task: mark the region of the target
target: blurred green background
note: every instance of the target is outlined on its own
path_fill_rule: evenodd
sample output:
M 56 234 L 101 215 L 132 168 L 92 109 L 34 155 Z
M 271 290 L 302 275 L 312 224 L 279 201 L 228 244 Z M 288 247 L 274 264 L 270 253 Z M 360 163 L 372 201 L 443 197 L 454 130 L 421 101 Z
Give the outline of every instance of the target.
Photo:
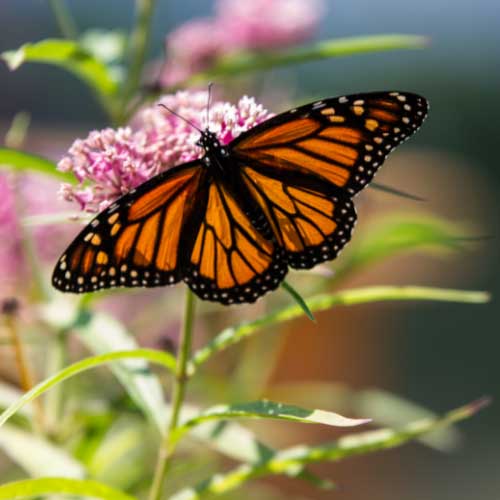
M 495 0 L 464 1 L 422 0 L 415 2 L 330 0 L 317 38 L 382 33 L 412 33 L 430 36 L 429 48 L 317 62 L 273 72 L 273 80 L 286 86 L 295 100 L 382 89 L 400 89 L 421 93 L 431 101 L 430 117 L 418 135 L 392 157 L 378 180 L 426 198 L 423 205 L 377 193 L 360 196 L 362 227 L 369 227 L 370 211 L 383 212 L 425 210 L 469 225 L 470 234 L 492 236 L 467 253 L 445 261 L 426 258 L 403 257 L 371 270 L 355 283 L 414 283 L 487 290 L 493 293 L 492 303 L 482 306 L 438 304 L 426 305 L 370 305 L 318 316 L 318 332 L 308 323 L 288 327 L 289 334 L 274 376 L 275 381 L 322 379 L 346 383 L 354 387 L 376 387 L 387 389 L 439 412 L 487 394 L 500 398 L 500 339 L 497 297 L 500 293 L 500 273 L 498 225 L 500 218 L 500 171 L 498 149 L 500 133 L 500 3 Z M 343 488 L 339 493 L 317 493 L 300 485 L 280 479 L 278 486 L 305 497 L 385 500 L 456 499 L 494 500 L 500 497 L 500 407 L 497 400 L 488 410 L 463 425 L 464 444 L 452 455 L 443 455 L 418 445 L 325 468 Z M 12 74 L 0 63 L 0 126 L 3 133 L 16 112 L 28 109 L 32 114 L 33 152 L 64 151 L 75 137 L 105 124 L 103 115 L 83 84 L 65 72 L 42 65 L 27 65 Z M 40 0 L 2 0 L 0 7 L 0 51 L 15 48 L 23 43 L 57 35 L 58 30 L 46 3 Z M 133 2 L 122 0 L 68 2 L 80 28 L 127 29 L 132 23 Z M 191 0 L 179 2 L 160 0 L 155 18 L 151 55 L 161 57 L 165 33 L 189 18 L 211 14 L 212 2 Z M 270 74 L 262 74 L 262 85 L 268 85 Z M 278 113 L 271 100 L 264 100 L 269 108 Z

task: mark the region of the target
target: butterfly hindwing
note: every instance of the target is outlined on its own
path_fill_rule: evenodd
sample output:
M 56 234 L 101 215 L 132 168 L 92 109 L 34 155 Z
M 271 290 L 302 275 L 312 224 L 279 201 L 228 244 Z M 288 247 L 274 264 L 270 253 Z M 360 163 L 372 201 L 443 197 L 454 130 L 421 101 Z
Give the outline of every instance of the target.
M 203 208 L 199 206 L 202 199 L 200 188 L 205 174 L 197 160 L 155 177 L 126 194 L 92 220 L 76 238 L 59 260 L 54 271 L 52 281 L 55 287 L 63 291 L 84 292 L 118 286 L 133 287 L 137 286 L 148 287 L 177 283 L 183 276 L 179 250 L 188 233 L 192 218 Z
M 334 259 L 350 239 L 356 219 L 356 215 L 352 201 L 340 191 L 333 189 L 316 178 L 296 173 L 285 178 L 280 177 L 279 171 L 254 165 L 240 165 L 242 183 L 249 194 L 257 203 L 264 214 L 277 243 L 285 252 L 287 262 L 291 267 L 299 269 L 308 269 L 322 262 Z
M 227 304 L 246 302 L 253 302 L 262 295 L 275 288 L 280 284 L 287 272 L 287 264 L 283 256 L 283 251 L 259 231 L 245 207 L 245 199 L 237 198 L 230 188 L 222 183 L 214 180 L 210 183 L 205 215 L 195 235 L 194 242 L 186 262 L 186 275 L 185 280 L 193 291 L 203 299 L 214 300 Z
M 354 195 L 369 183 L 390 152 L 419 128 L 427 113 L 427 103 L 425 99 L 415 94 L 399 92 L 378 92 L 328 99 L 300 107 L 274 117 L 238 137 L 232 144 L 232 153 L 243 163 L 254 162 L 281 170 L 283 176 L 289 176 L 290 172 L 299 171 L 318 177 L 342 190 L 348 196 Z

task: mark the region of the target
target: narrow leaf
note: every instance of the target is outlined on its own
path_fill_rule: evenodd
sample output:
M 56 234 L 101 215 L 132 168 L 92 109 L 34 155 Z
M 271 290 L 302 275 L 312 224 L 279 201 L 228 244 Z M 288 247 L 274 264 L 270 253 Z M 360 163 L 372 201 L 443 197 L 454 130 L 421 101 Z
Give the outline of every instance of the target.
M 373 302 L 390 301 L 404 301 L 415 300 L 455 302 L 479 304 L 488 302 L 490 297 L 488 293 L 477 291 L 466 291 L 414 286 L 375 286 L 363 288 L 347 290 L 332 294 L 322 294 L 314 296 L 306 300 L 309 309 L 314 312 L 326 310 L 335 306 L 348 306 Z M 223 350 L 247 337 L 251 336 L 262 328 L 291 320 L 304 315 L 303 309 L 297 305 L 291 305 L 275 311 L 256 320 L 244 323 L 238 326 L 226 328 L 206 345 L 194 353 L 192 360 L 194 368 L 200 365 L 214 354 Z
M 217 475 L 201 483 L 197 487 L 183 490 L 171 498 L 171 500 L 198 500 L 212 494 L 223 494 L 239 487 L 248 480 L 270 475 L 282 474 L 294 466 L 302 466 L 313 463 L 327 461 L 339 461 L 352 456 L 371 453 L 401 446 L 432 431 L 471 417 L 489 403 L 489 399 L 484 398 L 473 403 L 450 412 L 439 418 L 422 420 L 411 423 L 397 430 L 389 429 L 384 429 L 345 436 L 334 442 L 314 447 L 302 446 L 293 447 L 278 453 L 267 461 L 253 465 L 242 465 L 225 474 Z
M 8 483 L 0 486 L 0 500 L 15 500 L 35 497 L 39 496 L 56 495 L 76 496 L 101 500 L 137 500 L 136 498 L 96 481 L 71 479 L 56 477 L 52 478 L 48 478 L 24 480 Z
M 23 152 L 22 151 L 6 148 L 0 148 L 0 168 L 6 168 L 27 173 L 37 173 L 53 177 L 61 181 L 67 182 L 72 184 L 76 183 L 76 179 L 72 174 L 64 172 L 58 170 L 56 165 L 51 161 L 40 156 Z
M 315 319 L 312 313 L 308 307 L 306 302 L 302 296 L 286 281 L 283 281 L 281 285 L 292 297 L 302 309 L 308 318 L 313 322 L 315 322 Z
M 45 439 L 30 432 L 25 431 L 9 425 L 5 425 L 0 430 L 0 446 L 9 457 L 26 471 L 30 475 L 34 477 L 52 476 L 56 476 L 80 479 L 86 477 L 86 472 L 84 466 L 64 450 L 51 443 Z
M 227 56 L 220 59 L 213 68 L 201 74 L 197 74 L 190 78 L 189 82 L 205 81 L 210 78 L 239 75 L 248 72 L 270 69 L 274 67 L 307 62 L 316 60 L 385 51 L 405 49 L 417 49 L 425 47 L 428 42 L 427 38 L 421 36 L 397 34 L 390 34 L 386 35 L 377 35 L 331 39 L 304 46 L 278 51 L 252 52 L 238 52 Z
M 175 368 L 175 359 L 168 353 L 150 349 L 136 349 L 136 350 L 112 352 L 84 359 L 69 366 L 34 386 L 30 391 L 26 392 L 23 396 L 8 407 L 0 416 L 0 427 L 13 415 L 24 406 L 56 385 L 78 374 L 102 365 L 121 360 L 130 359 L 146 359 L 151 362 L 159 364 L 173 372 Z
M 215 406 L 204 411 L 199 415 L 187 421 L 178 429 L 179 437 L 185 433 L 191 428 L 196 426 L 204 422 L 214 420 L 223 420 L 247 418 L 261 418 L 294 421 L 294 422 L 323 424 L 338 427 L 351 427 L 368 423 L 371 419 L 353 419 L 344 417 L 336 413 L 320 410 L 310 410 L 291 405 L 269 401 L 254 401 L 256 402 L 243 403 L 231 405 L 221 405 Z

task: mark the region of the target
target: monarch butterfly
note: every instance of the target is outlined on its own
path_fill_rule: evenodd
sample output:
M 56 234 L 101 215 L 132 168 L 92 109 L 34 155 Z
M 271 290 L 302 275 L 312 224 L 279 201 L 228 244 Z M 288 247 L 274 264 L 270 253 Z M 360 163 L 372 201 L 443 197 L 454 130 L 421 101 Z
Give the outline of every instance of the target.
M 350 238 L 357 217 L 352 198 L 369 183 L 390 152 L 419 128 L 427 114 L 428 104 L 424 97 L 404 92 L 376 92 L 332 98 L 308 104 L 275 116 L 242 134 L 226 146 L 206 127 L 197 144 L 205 151 L 202 157 L 159 174 L 123 196 L 93 219 L 69 246 L 57 263 L 52 280 L 54 286 L 62 291 L 79 293 L 112 287 L 150 287 L 173 284 L 182 280 L 201 298 L 226 304 L 252 302 L 280 284 L 290 268 L 308 269 L 322 262 L 335 259 Z

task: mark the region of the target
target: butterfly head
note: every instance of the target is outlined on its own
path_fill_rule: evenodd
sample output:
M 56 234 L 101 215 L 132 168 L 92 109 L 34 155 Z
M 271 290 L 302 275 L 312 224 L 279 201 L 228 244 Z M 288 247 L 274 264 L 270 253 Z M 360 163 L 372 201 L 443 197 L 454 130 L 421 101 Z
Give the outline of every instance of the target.
M 224 156 L 227 152 L 224 146 L 220 142 L 215 134 L 207 129 L 202 131 L 200 137 L 196 143 L 196 145 L 200 147 L 204 150 L 205 154 L 221 154 Z

